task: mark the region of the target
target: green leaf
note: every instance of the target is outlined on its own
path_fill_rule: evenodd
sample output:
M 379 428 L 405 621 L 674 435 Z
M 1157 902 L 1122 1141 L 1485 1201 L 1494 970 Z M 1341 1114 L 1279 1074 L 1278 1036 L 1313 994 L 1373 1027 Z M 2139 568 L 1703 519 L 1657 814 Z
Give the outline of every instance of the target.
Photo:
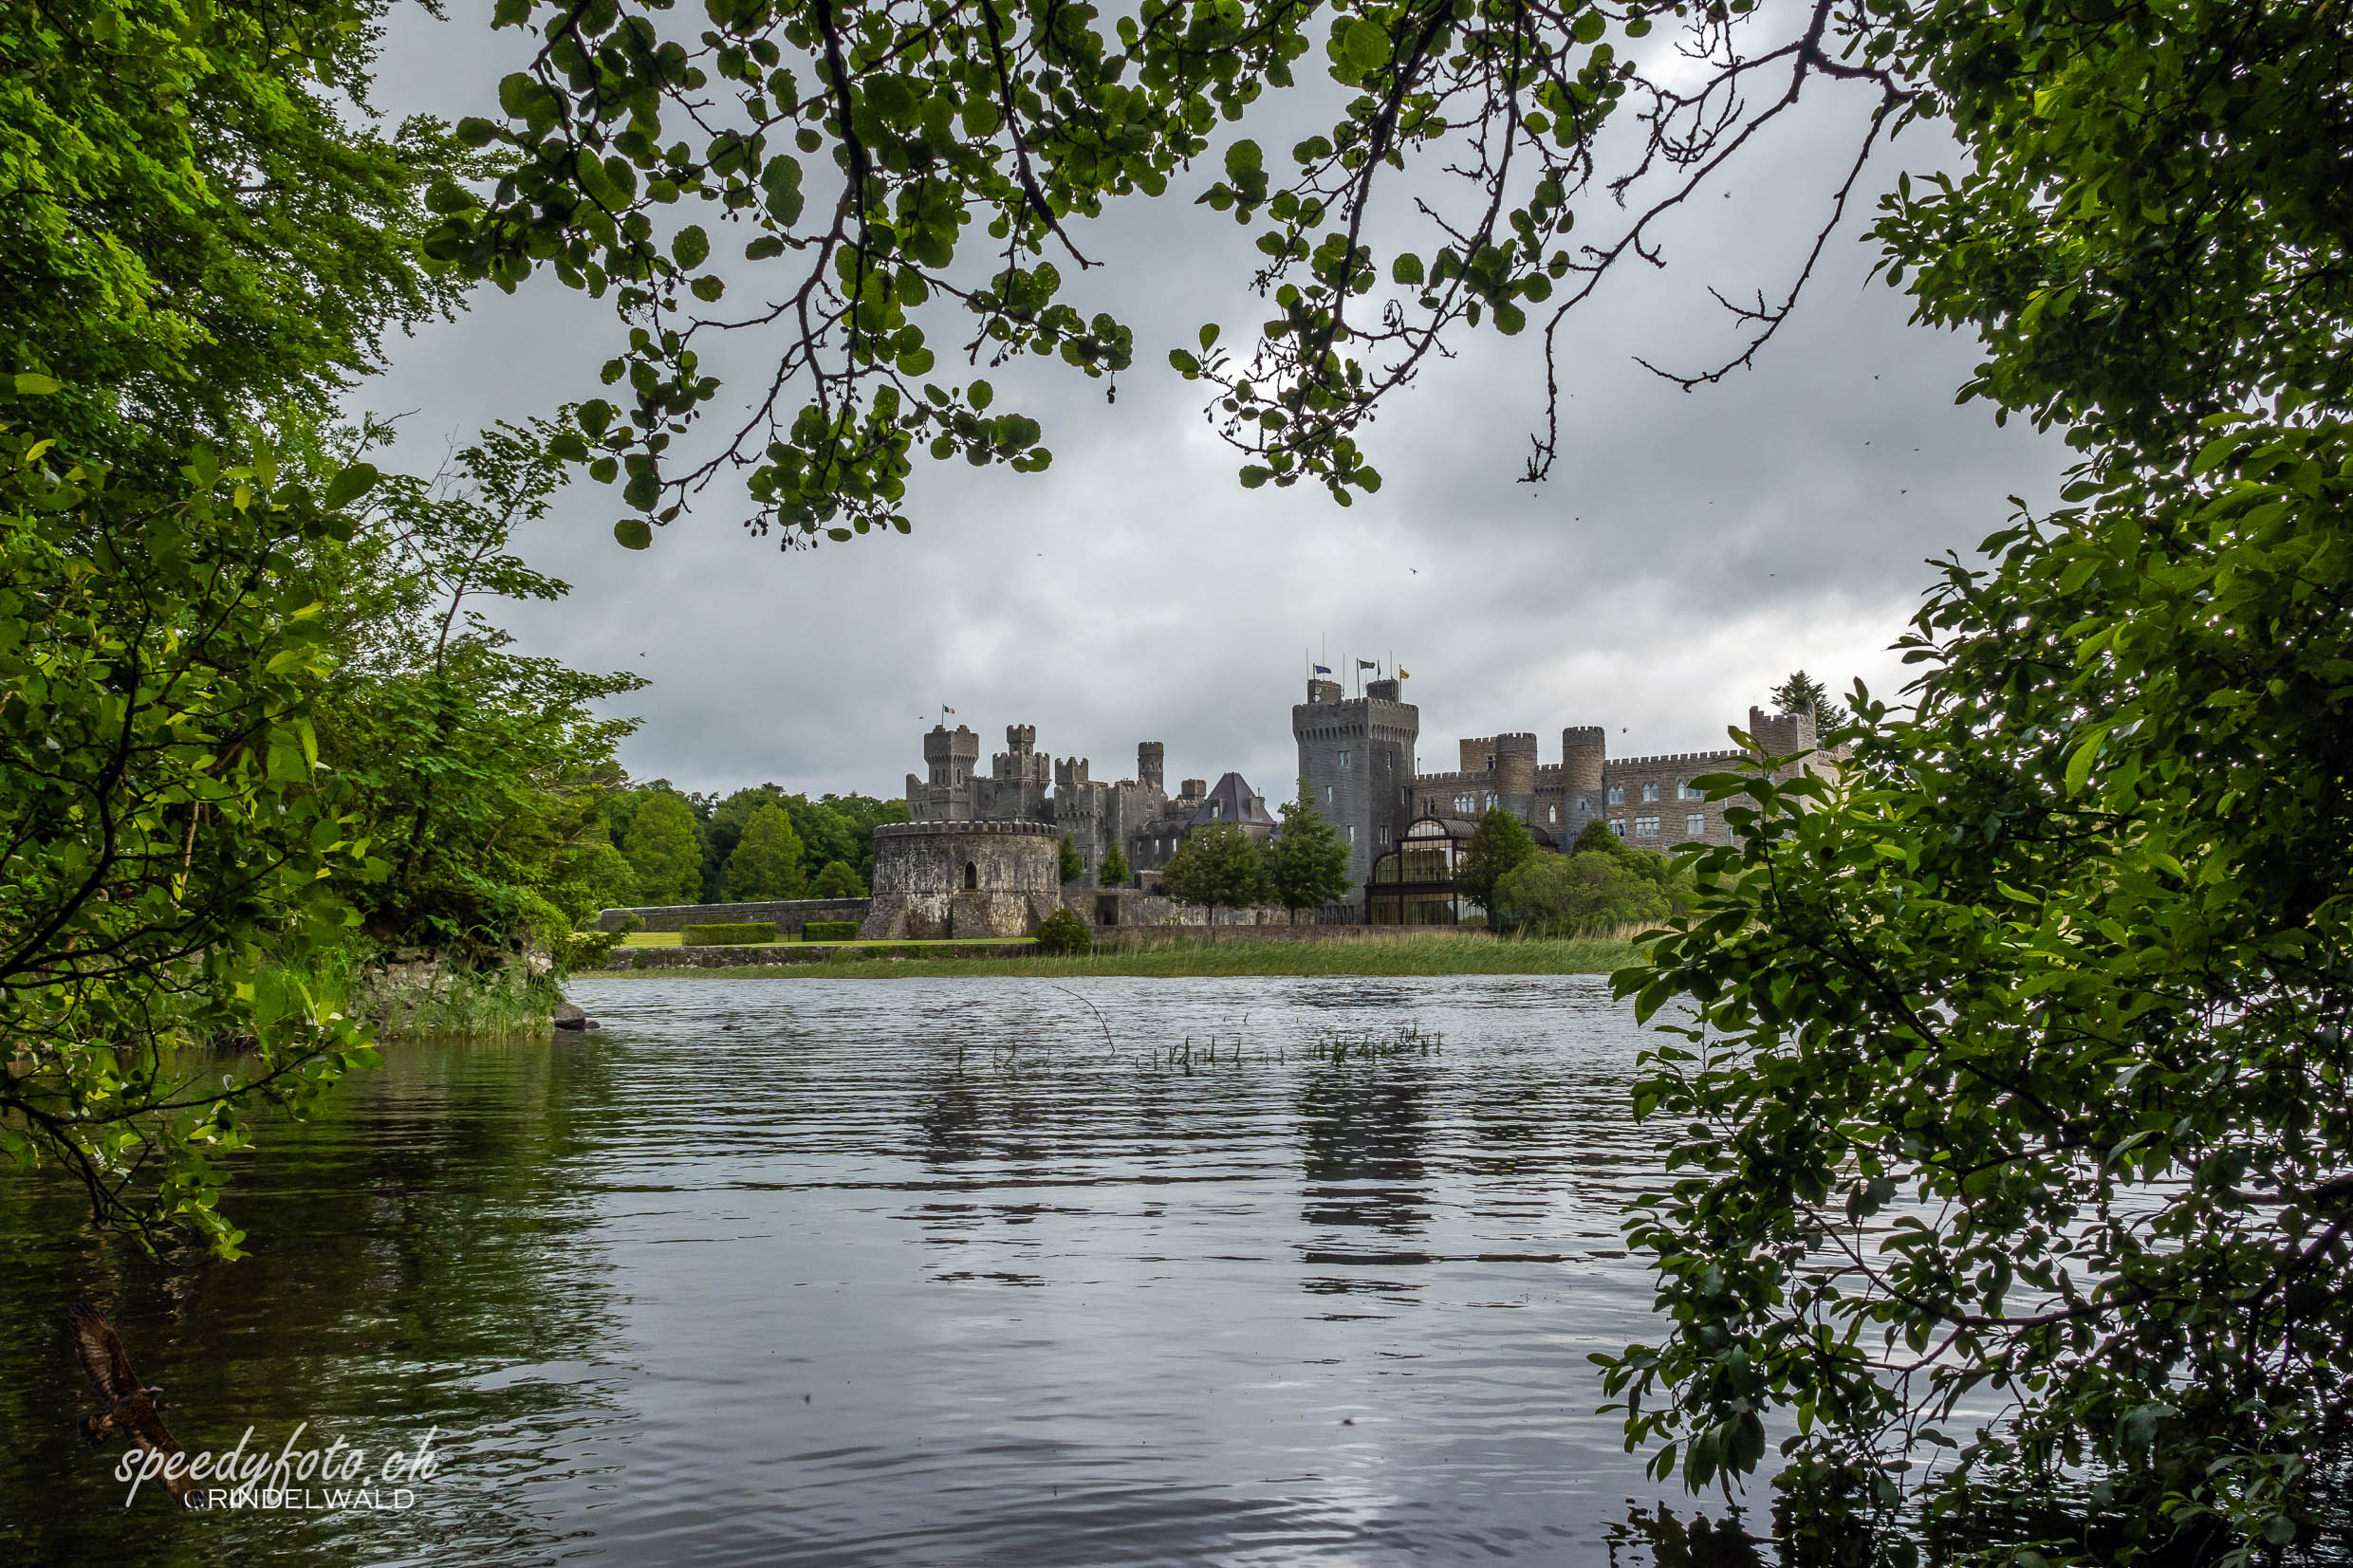
M 15 391 L 22 396 L 34 396 L 52 395 L 62 390 L 62 383 L 53 378 L 42 374 L 30 372 L 19 372 L 14 377 Z
M 1248 138 L 1240 138 L 1229 146 L 1224 157 L 1224 166 L 1229 177 L 1239 183 L 1263 170 L 1263 154 L 1257 143 Z
M 650 546 L 652 536 L 650 525 L 642 518 L 630 517 L 618 520 L 613 526 L 614 536 L 622 547 L 632 550 L 644 550 Z
M 2092 728 L 2072 754 L 2065 772 L 2065 787 L 2067 795 L 2081 794 L 2096 762 L 2109 727 L 2102 725 Z
M 330 510 L 339 510 L 348 506 L 371 489 L 381 476 L 373 465 L 362 461 L 345 466 L 329 481 L 322 500 L 323 507 Z
M 1424 280 L 1423 267 L 1418 257 L 1411 252 L 1400 252 L 1392 262 L 1392 277 L 1394 282 L 1401 286 L 1411 286 L 1420 285 Z
M 699 266 L 709 256 L 710 247 L 708 235 L 700 226 L 690 225 L 681 230 L 672 241 L 672 256 L 681 267 L 691 269 Z
M 1349 62 L 1361 71 L 1371 71 L 1388 63 L 1392 53 L 1392 44 L 1388 31 L 1369 17 L 1360 16 L 1349 24 L 1343 35 L 1343 51 Z

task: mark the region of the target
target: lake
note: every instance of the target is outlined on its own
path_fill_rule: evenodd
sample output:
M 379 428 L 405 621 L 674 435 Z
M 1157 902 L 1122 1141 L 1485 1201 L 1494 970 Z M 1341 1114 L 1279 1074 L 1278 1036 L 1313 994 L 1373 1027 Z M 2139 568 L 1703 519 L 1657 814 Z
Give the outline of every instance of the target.
M 94 1242 L 73 1191 L 55 1184 L 0 1186 L 9 1269 L 0 1295 L 9 1363 L 0 1459 L 0 1559 L 85 1564 L 234 1559 L 448 1563 L 1129 1564 L 1647 1563 L 1659 1557 L 1659 1497 L 1621 1442 L 1586 1356 L 1651 1334 L 1649 1277 L 1622 1250 L 1621 1205 L 1657 1171 L 1655 1145 L 1629 1118 L 1627 1083 L 1645 1036 L 1599 977 L 1382 979 L 607 980 L 573 987 L 602 1029 L 528 1044 L 396 1042 L 306 1126 L 271 1125 L 227 1195 L 250 1257 L 157 1267 Z M 166 1417 L 185 1448 L 360 1448 L 369 1467 L 426 1442 L 438 1468 L 380 1506 L 181 1514 L 126 1489 L 71 1430 L 94 1398 L 65 1353 L 61 1312 L 80 1295 L 112 1309 L 141 1377 L 170 1391 Z M 1702 1524 L 1699 1561 L 1755 1561 L 1743 1538 Z

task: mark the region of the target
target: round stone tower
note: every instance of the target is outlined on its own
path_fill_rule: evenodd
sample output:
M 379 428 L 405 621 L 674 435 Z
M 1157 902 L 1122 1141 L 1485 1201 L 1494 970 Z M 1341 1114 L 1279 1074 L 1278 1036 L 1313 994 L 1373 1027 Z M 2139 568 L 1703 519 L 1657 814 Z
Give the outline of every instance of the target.
M 1563 787 L 1572 792 L 1598 792 L 1603 787 L 1606 730 L 1602 727 L 1571 727 L 1563 730 Z
M 1493 747 L 1496 794 L 1508 799 L 1533 796 L 1537 760 L 1537 737 L 1532 733 L 1502 733 L 1493 737 Z
M 1060 901 L 1059 836 L 1054 826 L 1030 821 L 882 824 L 876 829 L 872 905 L 860 933 L 864 940 L 1029 935 Z

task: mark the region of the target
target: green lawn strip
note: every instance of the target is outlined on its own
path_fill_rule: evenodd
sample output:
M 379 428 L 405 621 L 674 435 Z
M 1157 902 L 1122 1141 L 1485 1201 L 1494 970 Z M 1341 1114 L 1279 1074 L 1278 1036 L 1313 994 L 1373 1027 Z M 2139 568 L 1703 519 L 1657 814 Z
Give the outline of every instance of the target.
M 814 963 L 589 971 L 579 978 L 679 977 L 684 978 L 871 978 L 1133 976 L 1137 977 L 1505 975 L 1604 973 L 1634 961 L 1638 951 L 1630 941 L 1611 938 L 1539 941 L 1406 937 L 1368 938 L 1306 943 L 1195 943 L 1176 941 L 1062 957 L 982 958 L 956 960 L 833 958 Z
M 809 945 L 827 948 L 887 947 L 897 948 L 913 947 L 943 948 L 980 945 L 1004 945 L 1033 940 L 1026 937 L 977 937 L 952 939 L 848 939 Z M 654 948 L 681 946 L 681 932 L 640 932 L 629 933 L 621 946 Z M 787 946 L 800 945 L 794 937 L 784 936 L 772 945 Z

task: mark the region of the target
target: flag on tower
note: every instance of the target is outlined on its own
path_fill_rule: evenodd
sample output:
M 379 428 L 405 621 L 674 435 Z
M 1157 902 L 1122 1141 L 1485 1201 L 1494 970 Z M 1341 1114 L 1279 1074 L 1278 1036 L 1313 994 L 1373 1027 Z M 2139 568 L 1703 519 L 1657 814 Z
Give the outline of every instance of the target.
M 1401 680 L 1410 678 L 1410 673 L 1405 670 L 1400 666 L 1398 672 L 1398 678 Z
M 1379 667 L 1377 661 L 1359 658 L 1356 662 L 1358 670 L 1373 670 L 1378 671 Z
M 1312 666 L 1314 673 L 1322 675 L 1328 675 L 1333 673 L 1329 667 L 1320 664 L 1316 664 Z

